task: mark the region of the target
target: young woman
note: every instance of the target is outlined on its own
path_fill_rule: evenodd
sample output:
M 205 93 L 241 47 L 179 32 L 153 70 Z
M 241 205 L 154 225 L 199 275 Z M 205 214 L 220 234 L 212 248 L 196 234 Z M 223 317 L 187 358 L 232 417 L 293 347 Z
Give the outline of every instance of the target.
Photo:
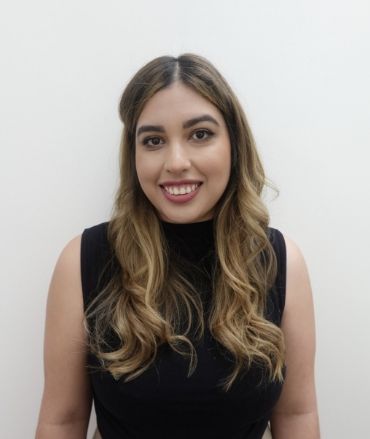
M 313 304 L 309 278 L 303 256 L 295 243 L 276 229 L 269 227 L 269 216 L 261 198 L 266 179 L 246 117 L 236 97 L 225 80 L 208 60 L 193 54 L 185 54 L 177 58 L 168 56 L 156 58 L 139 70 L 126 87 L 120 102 L 120 115 L 124 126 L 120 156 L 120 183 L 110 221 L 89 227 L 65 246 L 56 264 L 49 291 L 45 336 L 45 386 L 36 435 L 37 439 L 85 439 L 93 400 L 99 428 L 102 439 L 147 438 L 257 439 L 262 437 L 270 422 L 273 439 L 318 439 L 319 431 L 314 379 L 315 338 Z

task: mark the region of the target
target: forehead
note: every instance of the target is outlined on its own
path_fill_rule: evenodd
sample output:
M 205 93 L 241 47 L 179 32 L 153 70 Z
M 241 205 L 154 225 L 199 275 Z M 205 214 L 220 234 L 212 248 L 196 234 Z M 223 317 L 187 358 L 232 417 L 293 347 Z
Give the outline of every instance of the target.
M 145 123 L 160 124 L 164 125 L 176 119 L 182 121 L 201 114 L 209 114 L 221 123 L 223 119 L 222 115 L 218 108 L 190 87 L 178 82 L 161 90 L 151 97 L 145 105 L 138 119 L 138 124 Z

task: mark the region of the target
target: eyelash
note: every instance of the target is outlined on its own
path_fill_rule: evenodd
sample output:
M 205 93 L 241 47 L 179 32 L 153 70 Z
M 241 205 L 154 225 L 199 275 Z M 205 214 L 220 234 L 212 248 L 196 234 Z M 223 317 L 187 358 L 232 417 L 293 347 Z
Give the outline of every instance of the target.
M 207 137 L 203 139 L 197 139 L 198 142 L 201 142 L 210 139 L 214 134 L 213 132 L 207 129 L 199 129 L 195 131 L 191 134 L 193 135 L 200 132 L 203 132 L 207 134 Z M 154 148 L 155 147 L 160 146 L 159 144 L 157 145 L 149 145 L 148 142 L 153 139 L 159 139 L 161 138 L 157 136 L 154 136 L 150 137 L 144 138 L 143 142 L 142 140 L 143 145 Z

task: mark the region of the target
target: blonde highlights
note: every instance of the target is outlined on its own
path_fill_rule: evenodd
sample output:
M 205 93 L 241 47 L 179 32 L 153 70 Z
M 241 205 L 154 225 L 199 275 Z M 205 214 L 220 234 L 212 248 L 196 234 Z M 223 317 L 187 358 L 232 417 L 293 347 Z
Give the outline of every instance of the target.
M 273 286 L 277 273 L 277 263 L 275 253 L 268 236 L 269 214 L 260 197 L 264 186 L 268 185 L 252 134 L 241 105 L 226 81 L 209 61 L 198 55 L 184 54 L 177 58 L 165 56 L 154 59 L 139 70 L 125 88 L 120 103 L 120 116 L 124 126 L 120 150 L 120 180 L 108 229 L 108 239 L 118 268 L 102 290 L 85 311 L 85 326 L 89 336 L 89 347 L 105 368 L 117 379 L 125 374 L 125 381 L 134 379 L 143 373 L 153 362 L 161 346 L 167 344 L 178 353 L 190 358 L 189 375 L 194 371 L 197 361 L 196 351 L 190 337 L 191 330 L 195 328 L 194 340 L 202 338 L 206 324 L 212 335 L 234 358 L 233 373 L 222 382 L 224 390 L 228 391 L 239 374 L 254 363 L 266 368 L 270 380 L 283 380 L 284 346 L 282 330 L 264 317 L 268 291 Z M 157 213 L 141 189 L 135 170 L 135 133 L 137 121 L 147 101 L 158 91 L 169 86 L 177 80 L 194 90 L 217 107 L 223 115 L 229 134 L 232 151 L 232 161 L 230 179 L 225 191 L 215 207 L 214 220 L 215 262 L 212 278 L 213 289 L 210 309 L 206 322 L 203 306 L 195 287 L 186 275 L 179 261 L 172 257 Z

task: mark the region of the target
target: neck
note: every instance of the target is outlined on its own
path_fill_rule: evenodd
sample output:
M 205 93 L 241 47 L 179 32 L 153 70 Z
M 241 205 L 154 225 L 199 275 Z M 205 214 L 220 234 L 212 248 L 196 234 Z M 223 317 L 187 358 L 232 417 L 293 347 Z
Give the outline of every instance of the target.
M 189 259 L 198 260 L 205 256 L 211 250 L 214 248 L 214 221 L 212 219 L 202 221 L 193 223 L 172 223 L 161 220 L 163 230 L 171 250 Z

